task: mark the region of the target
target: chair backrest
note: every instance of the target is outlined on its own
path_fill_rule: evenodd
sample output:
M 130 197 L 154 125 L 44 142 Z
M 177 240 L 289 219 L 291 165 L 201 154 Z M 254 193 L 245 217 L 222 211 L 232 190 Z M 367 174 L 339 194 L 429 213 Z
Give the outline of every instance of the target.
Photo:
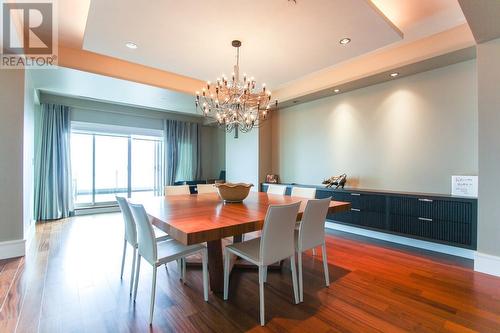
M 331 197 L 321 199 L 313 199 L 308 201 L 302 217 L 302 220 L 300 224 L 298 242 L 299 248 L 306 250 L 324 243 L 325 235 L 325 222 L 331 199 Z
M 262 234 L 260 249 L 260 255 L 263 265 L 268 265 L 292 256 L 295 250 L 294 237 L 294 231 L 300 204 L 300 202 L 284 205 L 272 205 L 268 208 L 264 223 Z
M 190 193 L 189 185 L 177 185 L 173 186 L 165 186 L 164 190 L 165 196 L 182 195 L 189 195 Z
M 286 186 L 282 185 L 268 185 L 267 192 L 267 193 L 272 194 L 285 195 L 286 190 Z
M 198 184 L 197 187 L 197 192 L 198 194 L 213 193 L 217 193 L 217 188 L 213 185 L 215 184 Z
M 157 260 L 157 245 L 153 228 L 150 222 L 146 212 L 142 204 L 134 204 L 130 203 L 129 205 L 137 226 L 138 244 L 138 254 L 152 264 L 154 264 Z
M 116 199 L 119 205 L 121 211 L 125 226 L 125 238 L 134 248 L 137 244 L 137 232 L 136 225 L 126 198 L 122 197 L 116 196 Z
M 303 197 L 305 198 L 314 199 L 316 195 L 316 188 L 293 187 L 292 187 L 291 194 L 291 196 Z

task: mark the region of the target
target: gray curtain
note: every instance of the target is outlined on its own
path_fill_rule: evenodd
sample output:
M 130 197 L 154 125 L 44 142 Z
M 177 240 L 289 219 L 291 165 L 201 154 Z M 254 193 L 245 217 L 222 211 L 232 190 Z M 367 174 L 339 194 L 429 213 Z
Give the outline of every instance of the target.
M 43 104 L 41 108 L 39 119 L 39 134 L 35 160 L 35 216 L 36 220 L 48 220 L 64 218 L 70 216 L 73 211 L 73 205 L 71 185 L 70 144 L 70 112 L 69 107 L 65 106 L 50 104 Z
M 173 185 L 175 181 L 187 181 L 200 179 L 202 174 L 201 161 L 201 129 L 199 124 L 179 121 L 175 120 L 165 120 L 164 125 L 165 169 L 165 185 Z

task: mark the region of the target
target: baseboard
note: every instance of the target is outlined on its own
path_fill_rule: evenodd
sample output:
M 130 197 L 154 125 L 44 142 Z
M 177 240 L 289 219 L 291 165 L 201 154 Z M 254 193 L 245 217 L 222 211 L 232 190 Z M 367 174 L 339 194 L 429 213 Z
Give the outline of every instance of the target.
M 5 259 L 23 256 L 25 255 L 26 246 L 26 242 L 23 238 L 19 240 L 15 240 L 7 241 L 0 242 L 0 260 Z
M 484 273 L 500 277 L 500 257 L 486 254 L 478 252 L 477 251 L 475 255 L 474 266 L 474 270 L 478 272 Z
M 89 215 L 96 214 L 105 213 L 109 213 L 120 212 L 119 206 L 117 205 L 113 205 L 115 206 L 96 207 L 86 208 L 76 209 L 74 213 L 75 216 Z
M 333 221 L 327 222 L 325 226 L 328 228 L 364 236 L 377 239 L 395 243 L 432 251 L 438 252 L 474 260 L 476 251 L 452 246 L 414 239 L 396 235 L 380 232 L 340 224 Z

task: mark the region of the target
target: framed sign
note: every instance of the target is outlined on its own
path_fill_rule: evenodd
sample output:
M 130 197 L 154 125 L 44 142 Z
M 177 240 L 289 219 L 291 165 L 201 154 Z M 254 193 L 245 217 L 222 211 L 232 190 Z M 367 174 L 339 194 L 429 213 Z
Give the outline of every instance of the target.
M 451 193 L 452 195 L 470 197 L 478 197 L 478 176 L 461 176 L 457 175 L 452 177 L 452 186 Z

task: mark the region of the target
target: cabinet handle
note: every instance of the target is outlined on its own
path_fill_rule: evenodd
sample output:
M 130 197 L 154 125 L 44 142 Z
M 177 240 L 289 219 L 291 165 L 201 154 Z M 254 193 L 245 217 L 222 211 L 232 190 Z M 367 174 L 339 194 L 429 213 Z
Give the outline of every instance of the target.
M 352 211 L 360 212 L 362 210 L 355 208 L 351 208 L 351 212 Z
M 418 217 L 418 220 L 431 222 L 434 220 L 430 218 Z
M 418 200 L 422 202 L 433 202 L 433 200 L 431 199 L 419 198 Z
M 362 194 L 356 193 L 351 193 L 351 196 L 359 196 Z

